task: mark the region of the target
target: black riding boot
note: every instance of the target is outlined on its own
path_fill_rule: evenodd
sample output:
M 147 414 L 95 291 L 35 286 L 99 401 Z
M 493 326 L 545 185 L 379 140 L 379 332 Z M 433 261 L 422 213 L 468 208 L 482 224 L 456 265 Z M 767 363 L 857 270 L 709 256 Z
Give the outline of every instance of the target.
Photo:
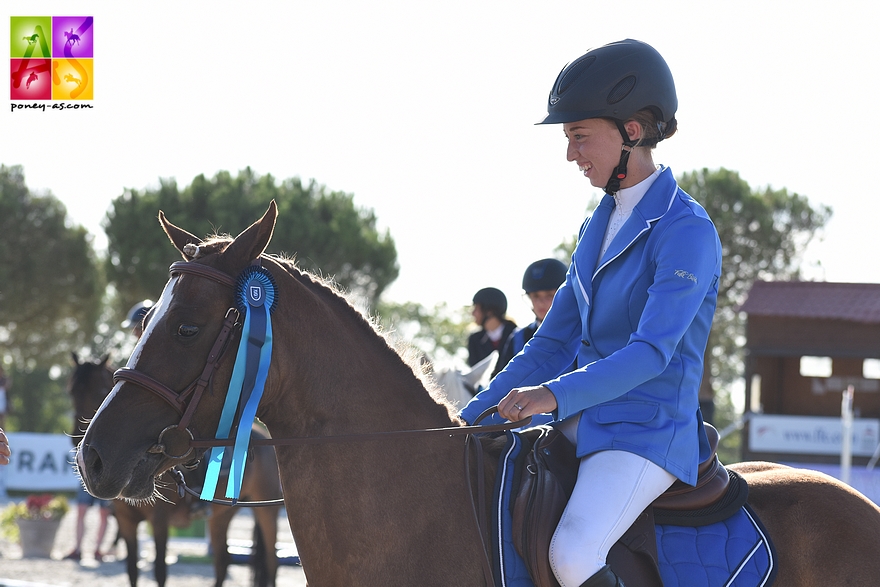
M 610 565 L 605 565 L 603 568 L 583 583 L 580 587 L 625 587 L 621 580 L 611 569 Z

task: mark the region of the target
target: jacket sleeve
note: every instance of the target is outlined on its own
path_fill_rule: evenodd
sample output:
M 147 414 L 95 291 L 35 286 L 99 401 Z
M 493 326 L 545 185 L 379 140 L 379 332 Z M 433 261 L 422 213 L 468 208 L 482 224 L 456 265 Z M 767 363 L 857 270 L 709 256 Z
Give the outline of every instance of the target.
M 691 325 L 704 330 L 707 338 L 715 305 L 721 261 L 720 243 L 713 224 L 706 217 L 690 216 L 679 219 L 670 225 L 658 241 L 654 262 L 654 274 L 645 305 L 635 330 L 624 347 L 603 358 L 554 379 L 547 384 L 557 399 L 559 419 L 565 418 L 590 407 L 618 397 L 664 372 Z M 686 349 L 690 356 L 702 355 L 703 349 Z

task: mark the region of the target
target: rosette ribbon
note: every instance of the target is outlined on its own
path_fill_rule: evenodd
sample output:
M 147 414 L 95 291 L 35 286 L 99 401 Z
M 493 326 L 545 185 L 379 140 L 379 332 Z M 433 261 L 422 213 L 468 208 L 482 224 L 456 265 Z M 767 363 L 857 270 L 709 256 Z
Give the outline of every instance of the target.
M 251 429 L 263 393 L 272 355 L 272 334 L 271 315 L 277 305 L 276 284 L 270 272 L 261 266 L 258 260 L 239 275 L 235 295 L 236 306 L 245 317 L 233 371 L 215 438 L 227 439 L 234 433 L 235 440 L 230 453 L 225 446 L 213 447 L 208 457 L 205 483 L 200 498 L 209 501 L 213 499 L 224 462 L 230 467 L 225 496 L 235 501 L 239 498 L 247 458 Z

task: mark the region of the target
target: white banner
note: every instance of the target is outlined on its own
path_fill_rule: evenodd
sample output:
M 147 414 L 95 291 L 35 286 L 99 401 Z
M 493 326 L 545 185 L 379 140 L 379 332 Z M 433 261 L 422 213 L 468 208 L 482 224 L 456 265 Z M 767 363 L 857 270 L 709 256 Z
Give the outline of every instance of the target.
M 842 424 L 840 418 L 828 417 L 761 415 L 755 414 L 749 421 L 749 449 L 754 452 L 764 452 L 821 455 L 840 455 L 842 446 Z M 880 419 L 853 419 L 852 455 L 872 457 L 880 438 Z
M 80 484 L 79 478 L 75 474 L 72 467 L 73 455 L 72 450 L 73 446 L 70 437 L 63 434 L 50 434 L 26 432 L 7 433 L 12 454 L 10 462 L 0 473 L 4 475 L 6 491 L 76 491 Z

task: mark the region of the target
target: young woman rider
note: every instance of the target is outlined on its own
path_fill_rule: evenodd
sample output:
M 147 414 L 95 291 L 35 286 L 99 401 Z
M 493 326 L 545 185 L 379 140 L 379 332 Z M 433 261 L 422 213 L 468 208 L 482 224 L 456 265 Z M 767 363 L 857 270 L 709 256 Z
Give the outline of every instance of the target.
M 558 76 L 549 97 L 548 114 L 539 124 L 560 124 L 568 143 L 567 154 L 593 186 L 602 188 L 607 194 L 583 225 L 564 284 L 558 290 L 549 313 L 529 343 L 462 412 L 462 418 L 471 423 L 485 409 L 498 403 L 500 417 L 513 420 L 550 411 L 576 447 L 580 462 L 577 484 L 553 536 L 549 554 L 553 571 L 562 587 L 610 587 L 623 585 L 605 562 L 609 550 L 640 513 L 677 479 L 694 485 L 700 460 L 709 454 L 698 401 L 704 354 L 715 308 L 721 265 L 721 248 L 716 229 L 704 209 L 678 186 L 670 169 L 653 162 L 653 147 L 676 132 L 677 97 L 670 69 L 657 51 L 645 43 L 629 39 L 593 49 L 567 65 Z M 568 371 L 575 359 L 578 369 Z

